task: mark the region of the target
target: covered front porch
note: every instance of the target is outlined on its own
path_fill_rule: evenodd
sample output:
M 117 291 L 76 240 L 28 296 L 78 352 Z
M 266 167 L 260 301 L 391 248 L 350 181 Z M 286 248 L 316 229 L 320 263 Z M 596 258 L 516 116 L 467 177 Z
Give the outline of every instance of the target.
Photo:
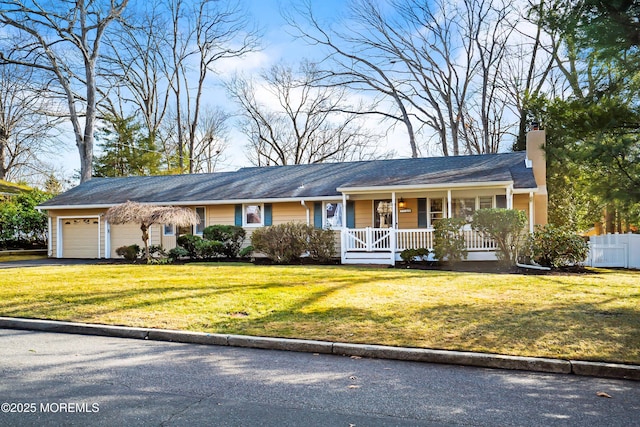
M 475 211 L 484 208 L 497 208 L 518 209 L 524 211 L 529 219 L 527 228 L 533 232 L 536 214 L 534 193 L 533 189 L 514 190 L 511 182 L 491 183 L 468 184 L 454 188 L 423 188 L 365 189 L 341 189 L 343 194 L 343 206 L 347 206 L 347 218 L 340 230 L 340 243 L 341 263 L 346 264 L 385 264 L 392 265 L 401 260 L 400 254 L 403 250 L 426 248 L 433 252 L 434 236 L 434 224 L 444 218 L 465 218 L 469 224 Z M 496 261 L 496 244 L 492 239 L 466 225 L 461 231 L 464 237 L 468 254 L 467 261 Z
M 406 249 L 426 248 L 433 252 L 434 229 L 404 229 L 367 227 L 360 229 L 344 229 L 341 233 L 341 263 L 346 264 L 387 264 L 392 265 L 401 260 L 400 253 Z M 462 230 L 467 248 L 469 261 L 496 261 L 495 251 L 496 246 L 493 240 L 476 231 L 468 229 Z

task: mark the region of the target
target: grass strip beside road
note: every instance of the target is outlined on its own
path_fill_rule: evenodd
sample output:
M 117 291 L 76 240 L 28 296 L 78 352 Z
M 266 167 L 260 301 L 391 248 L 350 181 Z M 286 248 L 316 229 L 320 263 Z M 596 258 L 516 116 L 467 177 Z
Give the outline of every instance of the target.
M 333 266 L 260 266 L 249 264 L 210 263 L 178 265 L 89 265 L 36 267 L 0 270 L 0 315 L 6 316 L 221 333 L 239 334 L 497 353 L 503 354 L 640 364 L 640 273 L 629 271 L 592 270 L 587 274 L 555 275 L 488 274 Z

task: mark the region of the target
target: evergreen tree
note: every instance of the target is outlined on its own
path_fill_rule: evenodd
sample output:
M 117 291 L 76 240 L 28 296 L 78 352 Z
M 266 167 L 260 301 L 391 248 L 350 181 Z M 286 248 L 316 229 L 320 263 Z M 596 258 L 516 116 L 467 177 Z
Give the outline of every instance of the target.
M 159 174 L 161 155 L 155 146 L 154 139 L 144 135 L 142 131 L 142 125 L 136 122 L 134 116 L 126 118 L 116 117 L 108 117 L 106 125 L 99 129 L 96 135 L 102 153 L 95 156 L 94 165 L 94 177 L 113 177 L 155 175 Z

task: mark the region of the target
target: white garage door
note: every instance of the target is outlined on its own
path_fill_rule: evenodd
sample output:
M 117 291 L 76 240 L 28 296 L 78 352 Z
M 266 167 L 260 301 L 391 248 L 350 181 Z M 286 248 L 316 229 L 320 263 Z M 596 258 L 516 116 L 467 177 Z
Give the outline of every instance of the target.
M 62 258 L 99 258 L 99 238 L 98 234 L 99 226 L 99 218 L 70 218 L 68 219 L 62 219 Z

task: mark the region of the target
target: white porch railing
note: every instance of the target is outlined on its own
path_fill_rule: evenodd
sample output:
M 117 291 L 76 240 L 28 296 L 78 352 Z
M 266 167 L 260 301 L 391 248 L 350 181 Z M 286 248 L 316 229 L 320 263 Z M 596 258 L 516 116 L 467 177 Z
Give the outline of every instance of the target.
M 368 227 L 364 229 L 348 229 L 343 235 L 343 243 L 344 241 L 346 251 L 363 251 L 367 252 L 382 251 L 391 251 L 391 235 L 392 229 L 388 228 L 372 228 Z
M 367 228 L 359 229 L 348 229 L 343 232 L 344 251 L 354 251 L 377 252 L 375 251 L 399 252 L 405 249 L 412 249 L 425 248 L 433 250 L 434 233 L 434 229 L 404 229 L 382 228 Z M 463 230 L 464 237 L 468 251 L 492 251 L 496 249 L 496 245 L 493 240 L 479 232 L 472 230 Z

